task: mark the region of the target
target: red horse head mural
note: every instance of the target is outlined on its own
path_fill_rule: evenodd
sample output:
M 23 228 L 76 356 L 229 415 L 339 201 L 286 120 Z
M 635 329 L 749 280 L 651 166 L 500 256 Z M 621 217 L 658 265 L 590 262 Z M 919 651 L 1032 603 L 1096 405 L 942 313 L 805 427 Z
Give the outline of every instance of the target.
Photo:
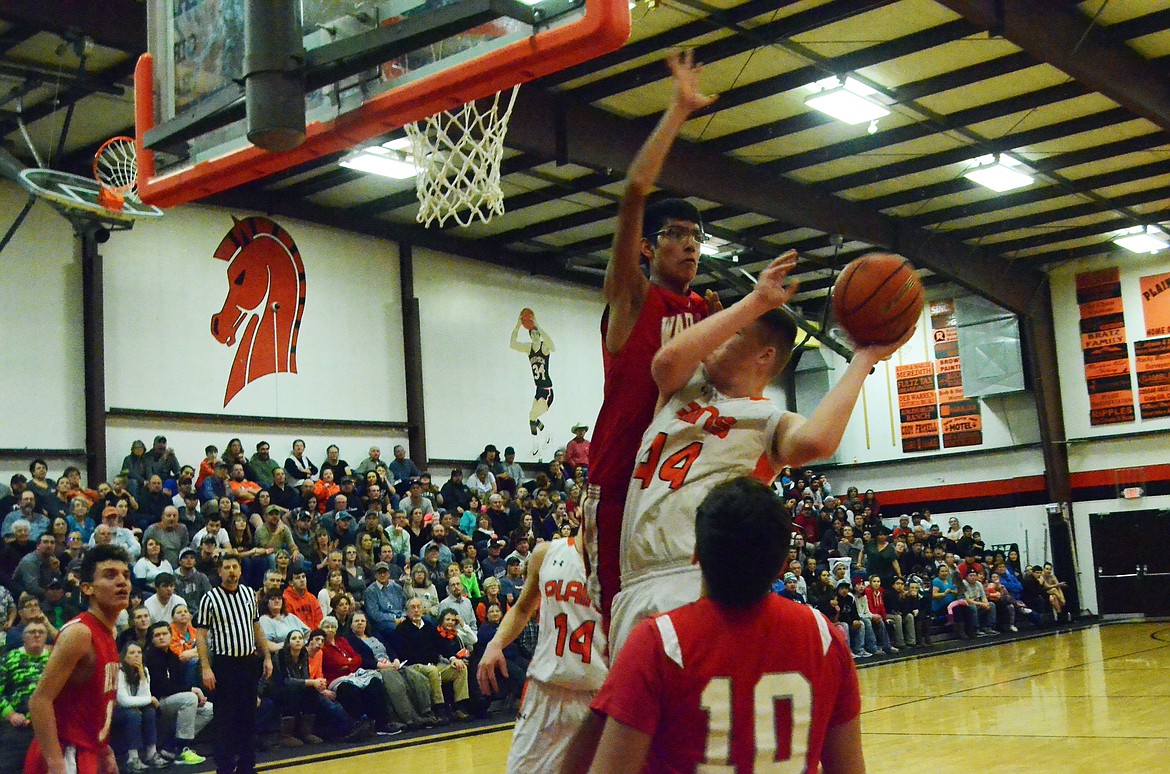
M 215 251 L 213 257 L 230 262 L 227 270 L 228 294 L 221 310 L 211 318 L 211 332 L 217 341 L 228 346 L 238 345 L 227 384 L 224 403 L 225 407 L 244 387 L 263 376 L 281 372 L 296 373 L 296 347 L 306 294 L 305 269 L 299 252 L 290 234 L 280 226 L 265 217 L 249 217 L 239 220 L 233 218 L 234 224 Z

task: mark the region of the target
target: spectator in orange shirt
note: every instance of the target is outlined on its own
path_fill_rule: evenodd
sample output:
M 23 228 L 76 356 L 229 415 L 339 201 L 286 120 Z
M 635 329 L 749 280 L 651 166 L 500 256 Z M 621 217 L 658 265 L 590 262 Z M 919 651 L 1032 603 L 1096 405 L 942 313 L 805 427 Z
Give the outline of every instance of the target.
M 206 479 L 214 475 L 215 466 L 219 459 L 218 452 L 218 448 L 214 445 L 208 445 L 205 449 L 205 458 L 200 463 L 198 476 L 195 483 L 196 490 L 200 489 Z
M 287 612 L 296 616 L 312 630 L 319 628 L 323 614 L 318 598 L 307 590 L 307 576 L 303 568 L 293 569 L 290 586 L 284 590 L 283 594 Z
M 236 463 L 231 466 L 228 485 L 233 493 L 236 502 L 245 503 L 253 500 L 262 488 L 258 483 L 246 479 L 243 463 Z
M 329 468 L 324 468 L 321 472 L 319 480 L 314 484 L 313 493 L 317 500 L 317 509 L 320 514 L 324 514 L 328 508 L 330 500 L 333 496 L 340 492 L 340 486 L 335 483 L 333 470 Z

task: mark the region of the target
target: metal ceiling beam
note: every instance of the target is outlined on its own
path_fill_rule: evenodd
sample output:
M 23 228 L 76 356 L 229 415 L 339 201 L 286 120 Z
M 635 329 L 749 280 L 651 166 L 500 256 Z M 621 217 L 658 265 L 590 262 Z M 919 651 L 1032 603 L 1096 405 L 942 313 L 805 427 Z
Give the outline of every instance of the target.
M 776 176 L 762 174 L 759 167 L 703 149 L 701 145 L 679 141 L 664 167 L 658 184 L 677 195 L 699 197 L 751 212 L 898 251 L 922 267 L 945 276 L 1017 314 L 1028 315 L 1045 280 L 1039 272 L 1013 270 L 1008 260 L 991 252 L 952 241 L 945 235 L 920 231 L 865 207 Z M 537 89 L 522 90 L 509 129 L 508 146 L 539 155 L 554 154 L 560 145 L 556 132 L 558 111 L 564 110 L 564 143 L 569 161 L 596 168 L 625 170 L 645 138 L 631 133 L 625 120 L 594 107 L 564 100 Z
M 902 219 L 916 226 L 925 226 L 1008 209 L 1077 193 L 1059 185 L 1048 185 L 1014 194 L 994 195 L 979 201 L 941 208 Z M 1170 159 L 1133 166 L 1118 170 L 1080 178 L 1075 181 L 1081 191 L 1090 191 L 1158 176 L 1170 173 Z M 1111 200 L 1113 210 L 1118 206 L 1115 201 Z M 1095 210 L 1099 211 L 1103 208 L 1098 204 Z
M 627 44 L 618 50 L 573 67 L 543 77 L 538 83 L 545 87 L 558 86 L 649 55 L 655 55 L 698 37 L 709 35 L 714 27 L 726 28 L 727 24 L 740 24 L 764 15 L 777 13 L 781 8 L 796 4 L 797 0 L 750 0 L 737 6 L 724 10 L 719 21 L 706 17 L 667 29 L 660 33 Z M 865 3 L 837 0 L 818 9 L 819 26 L 856 15 L 860 6 L 861 11 L 867 11 L 891 4 L 896 0 L 871 0 Z
M 771 173 L 782 174 L 860 154 L 947 131 L 960 128 L 1081 96 L 1086 93 L 1086 88 L 1074 82 L 1067 82 L 1001 100 L 954 112 L 943 117 L 939 123 L 915 122 L 873 134 L 864 134 L 853 139 L 783 157 L 760 165 L 761 169 Z
M 992 221 L 982 225 L 950 230 L 944 232 L 952 239 L 963 241 L 984 236 L 1040 226 L 1061 221 L 1100 213 L 1100 207 L 1094 202 L 1086 202 L 1002 220 Z M 1170 192 L 1163 188 L 1157 188 L 1152 190 L 1143 190 L 1120 196 L 1111 197 L 1110 201 L 1118 207 L 1127 207 L 1143 205 L 1170 197 Z
M 1036 63 L 1032 57 L 1021 51 L 966 68 L 902 85 L 889 91 L 899 100 L 915 100 L 1028 67 Z M 830 123 L 835 119 L 814 109 L 772 122 L 757 125 L 704 141 L 705 145 L 721 152 L 727 152 Z M 832 61 L 841 63 L 843 72 L 883 61 L 886 57 L 864 64 L 853 64 L 854 61 L 866 61 L 861 57 L 880 49 L 885 49 L 887 44 L 880 44 Z M 806 74 L 795 80 L 798 86 L 813 81 Z M 782 80 L 786 75 L 771 80 L 779 87 L 788 85 Z M 720 110 L 724 104 L 725 95 L 720 95 Z M 897 40 L 904 41 L 913 36 L 908 36 Z
M 1108 97 L 1134 113 L 1170 131 L 1170 83 L 1143 57 L 1117 40 L 1109 31 L 1092 25 L 1090 19 L 1078 9 L 1052 0 L 935 0 L 959 14 L 981 29 L 994 29 L 1005 38 L 1033 55 L 1065 72 L 1087 87 Z
M 749 51 L 760 46 L 760 40 L 785 39 L 870 10 L 866 5 L 840 0 L 785 17 L 753 28 L 751 37 L 733 35 L 694 47 L 695 61 L 714 62 Z M 591 82 L 571 91 L 575 99 L 584 102 L 593 102 L 664 79 L 668 74 L 658 56 L 655 60 Z M 955 23 L 969 33 L 972 29 L 967 22 Z M 709 25 L 705 25 L 699 35 L 710 34 Z M 654 50 L 663 55 L 669 48 L 659 47 Z
M 1167 143 L 1167 138 L 1161 131 L 1088 148 L 1033 161 L 1024 159 L 1028 166 L 1040 173 L 1054 172 L 1060 169 L 1150 149 Z M 974 189 L 979 189 L 979 185 L 963 177 L 959 177 L 936 183 L 911 188 L 882 196 L 858 200 L 881 210 L 928 201 L 935 198 Z M 1078 180 L 1072 179 L 1070 192 L 1081 189 Z
M 820 181 L 817 185 L 833 191 L 843 191 L 969 160 L 972 156 L 972 148 L 968 145 L 951 150 L 918 156 L 903 161 L 846 174 Z M 988 146 L 1002 152 L 1006 152 L 1026 146 L 1099 129 L 1132 120 L 1132 115 L 1122 108 L 1114 108 L 1093 114 L 1007 135 L 988 141 Z
M 993 243 L 994 248 L 1001 253 L 1010 254 L 1021 251 L 1121 230 L 1132 226 L 1133 222 L 1126 218 L 1118 218 L 1081 226 L 1046 231 L 1042 234 L 1001 241 Z
M 131 76 L 137 61 L 132 57 L 127 60 L 104 70 L 99 73 L 93 74 L 69 87 L 64 87 L 56 98 L 47 98 L 28 108 L 21 114 L 26 124 L 29 125 L 89 96 L 95 90 L 109 91 L 117 87 L 117 83 Z M 15 118 L 0 119 L 0 136 L 18 129 L 18 124 Z
M 0 4 L 0 19 L 62 35 L 68 35 L 80 30 L 100 45 L 125 51 L 131 54 L 133 59 L 146 50 L 146 4 L 140 0 L 103 0 L 99 3 L 85 0 L 4 0 Z
M 1106 240 L 1098 243 L 1069 248 L 1059 248 L 1023 257 L 1017 259 L 1018 265 L 1025 266 L 1039 267 L 1046 264 L 1061 263 L 1082 258 L 1093 257 L 1104 255 L 1115 255 L 1119 260 L 1127 261 L 1132 259 L 1133 253 L 1117 247 L 1112 241 Z

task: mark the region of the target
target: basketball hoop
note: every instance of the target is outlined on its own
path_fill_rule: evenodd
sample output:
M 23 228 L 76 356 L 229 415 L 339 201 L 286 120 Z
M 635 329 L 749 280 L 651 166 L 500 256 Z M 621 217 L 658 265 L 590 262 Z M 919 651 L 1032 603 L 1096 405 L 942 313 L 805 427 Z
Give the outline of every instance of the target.
M 505 105 L 501 110 L 501 91 L 484 103 L 482 113 L 474 101 L 454 110 L 441 112 L 404 127 L 409 138 L 416 167 L 416 188 L 420 206 L 415 220 L 425 225 L 437 220 L 441 228 L 449 218 L 466 227 L 477 217 L 486 224 L 494 216 L 504 214 L 504 201 L 500 183 L 500 166 L 507 126 L 519 86 L 513 87 Z
M 134 138 L 123 136 L 116 136 L 103 143 L 95 154 L 93 162 L 93 176 L 100 186 L 99 203 L 110 210 L 119 211 L 123 209 L 126 198 L 136 201 L 137 174 L 138 170 L 136 146 Z

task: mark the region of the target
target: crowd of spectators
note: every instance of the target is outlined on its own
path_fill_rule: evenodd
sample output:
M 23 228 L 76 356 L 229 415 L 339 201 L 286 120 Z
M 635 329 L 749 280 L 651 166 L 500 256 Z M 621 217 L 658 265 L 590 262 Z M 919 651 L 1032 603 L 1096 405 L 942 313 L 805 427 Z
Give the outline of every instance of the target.
M 516 463 L 514 449 L 488 445 L 468 471 L 455 467 L 441 486 L 397 445 L 387 461 L 376 446 L 354 467 L 330 444 L 319 465 L 309 459 L 303 441 L 295 441 L 282 465 L 262 440 L 249 457 L 240 439 L 231 439 L 223 452 L 211 445 L 197 465 L 182 465 L 162 435 L 149 448 L 137 441 L 112 479 L 89 489 L 75 466 L 53 481 L 42 459 L 0 489 L 0 621 L 6 653 L 0 667 L 0 770 L 20 758 L 31 740 L 26 705 L 59 628 L 83 607 L 76 570 L 87 548 L 108 542 L 125 548 L 133 559 L 134 595 L 119 624 L 122 666 L 111 740 L 129 772 L 202 761 L 191 744 L 214 717 L 215 696 L 201 686 L 196 634 L 203 598 L 219 583 L 222 557 L 239 558 L 244 584 L 253 589 L 274 672 L 258 689 L 259 745 L 295 747 L 463 722 L 485 715 L 490 706 L 515 711 L 538 633 L 535 618 L 505 653 L 509 671 L 498 696 L 483 696 L 472 676 L 483 651 L 524 585 L 529 554 L 537 543 L 575 534 L 589 455 L 584 426 L 576 426 L 568 448 L 533 475 Z M 957 637 L 980 637 L 1015 628 L 1019 615 L 1040 625 L 1064 613 L 1062 585 L 1048 568 L 1021 568 L 1018 553 L 989 553 L 979 534 L 952 518 L 944 530 L 925 509 L 887 526 L 875 493 L 851 488 L 836 498 L 826 477 L 785 468 L 775 484 L 793 513 L 794 535 L 787 572 L 777 580 L 776 593 L 816 607 L 845 632 L 856 657 L 928 645 L 940 630 L 950 628 Z
M 1052 565 L 1024 567 L 1017 550 L 990 551 L 979 532 L 950 516 L 944 529 L 927 509 L 892 518 L 883 512 L 875 491 L 851 487 L 837 497 L 826 477 L 811 470 L 796 472 L 786 466 L 775 483 L 793 515 L 794 534 L 786 573 L 776 581 L 775 592 L 818 609 L 843 631 L 856 658 L 897 653 L 900 649 L 932 646 L 934 636 L 946 631 L 963 640 L 1018 631 L 1017 620 L 1027 618 L 1034 626 L 1044 626 L 1070 616 L 1065 607 L 1063 584 L 1054 574 Z
M 38 460 L 0 489 L 0 622 L 5 659 L 0 665 L 0 770 L 15 770 L 32 737 L 26 705 L 60 627 L 83 608 L 76 570 L 86 549 L 99 544 L 119 544 L 133 557 L 134 594 L 118 626 L 122 668 L 110 739 L 128 771 L 202 761 L 191 745 L 214 717 L 215 695 L 202 687 L 196 638 L 202 600 L 220 581 L 220 563 L 226 555 L 239 558 L 245 584 L 254 590 L 275 673 L 258 689 L 260 745 L 297 746 L 466 722 L 493 706 L 515 711 L 538 630 L 534 622 L 506 652 L 510 671 L 499 696 L 482 696 L 472 676 L 484 649 L 523 587 L 528 556 L 536 543 L 575 533 L 585 468 L 568 469 L 564 451 L 530 477 L 516 461 L 513 449 L 488 446 L 467 472 L 455 467 L 440 486 L 397 446 L 387 461 L 376 446 L 354 467 L 331 444 L 319 464 L 308 458 L 303 441 L 295 441 L 283 465 L 271 456 L 269 443 L 259 442 L 250 457 L 236 438 L 222 452 L 210 445 L 198 465 L 183 465 L 161 435 L 150 448 L 136 441 L 111 480 L 89 489 L 75 466 L 51 480 L 46 462 Z M 577 437 L 572 450 L 580 458 L 583 438 Z

